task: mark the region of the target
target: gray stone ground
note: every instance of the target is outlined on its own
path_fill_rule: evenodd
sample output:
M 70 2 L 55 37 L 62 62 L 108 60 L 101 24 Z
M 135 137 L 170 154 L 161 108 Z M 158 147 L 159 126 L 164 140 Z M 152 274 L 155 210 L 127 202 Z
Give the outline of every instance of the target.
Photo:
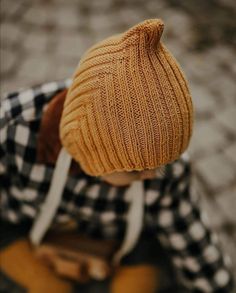
M 236 40 L 235 35 L 235 17 L 236 5 L 234 0 L 192 1 L 162 0 L 158 1 L 150 0 L 89 0 L 57 0 L 53 1 L 7 0 L 1 0 L 1 76 L 2 80 L 1 93 L 10 91 L 42 82 L 70 77 L 84 51 L 94 43 L 114 33 L 122 32 L 132 25 L 147 18 L 162 18 L 165 23 L 164 41 L 182 66 L 190 83 L 196 112 L 196 117 L 192 140 L 189 148 L 195 169 L 194 183 L 202 199 L 203 208 L 208 212 L 212 228 L 219 233 L 222 246 L 231 256 L 236 274 L 236 132 L 236 98 L 235 77 L 236 69 L 234 45 Z

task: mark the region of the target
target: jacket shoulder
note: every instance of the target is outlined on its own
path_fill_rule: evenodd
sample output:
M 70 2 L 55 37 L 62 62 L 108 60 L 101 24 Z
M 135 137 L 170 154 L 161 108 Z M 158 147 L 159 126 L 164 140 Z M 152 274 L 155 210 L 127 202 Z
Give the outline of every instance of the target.
M 61 81 L 57 81 L 48 83 L 41 84 L 30 88 L 21 89 L 17 91 L 5 94 L 2 99 L 1 104 L 1 115 L 4 119 L 4 124 L 13 122 L 17 120 L 22 120 L 28 122 L 33 120 L 37 114 L 37 112 L 43 109 L 54 95 L 64 89 L 68 87 L 70 83 L 70 80 L 65 80 Z

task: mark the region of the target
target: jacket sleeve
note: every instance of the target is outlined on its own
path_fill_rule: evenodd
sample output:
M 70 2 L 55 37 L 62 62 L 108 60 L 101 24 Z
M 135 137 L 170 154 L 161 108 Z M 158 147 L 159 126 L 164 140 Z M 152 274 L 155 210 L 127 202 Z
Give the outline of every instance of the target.
M 195 191 L 192 185 L 192 165 L 189 159 L 185 157 L 173 164 L 171 171 L 171 182 L 169 187 L 160 200 L 158 213 L 155 218 L 155 227 L 156 235 L 162 245 L 170 256 L 171 261 L 176 269 L 177 275 L 182 284 L 192 292 L 231 292 L 233 285 L 232 276 L 225 257 L 222 252 L 219 244 L 215 232 L 211 230 L 205 219 L 205 212 L 202 212 L 199 206 L 199 200 L 196 200 Z

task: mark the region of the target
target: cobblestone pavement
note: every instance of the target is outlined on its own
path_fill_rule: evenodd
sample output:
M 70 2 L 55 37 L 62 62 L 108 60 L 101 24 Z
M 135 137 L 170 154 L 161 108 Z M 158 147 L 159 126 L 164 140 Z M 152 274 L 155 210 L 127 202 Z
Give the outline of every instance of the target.
M 194 184 L 198 189 L 202 199 L 202 204 L 210 216 L 211 225 L 219 234 L 222 245 L 232 258 L 236 272 L 236 134 L 236 91 L 234 79 L 236 71 L 235 54 L 233 47 L 235 43 L 235 17 L 236 5 L 234 0 L 190 1 L 165 0 L 159 1 L 145 0 L 69 0 L 41 1 L 19 0 L 12 1 L 1 0 L 1 71 L 2 83 L 1 92 L 10 91 L 46 81 L 64 78 L 71 76 L 82 54 L 89 46 L 111 34 L 121 32 L 136 23 L 145 19 L 159 17 L 163 19 L 165 23 L 164 41 L 182 66 L 190 83 L 196 112 L 196 120 L 192 139 L 189 150 L 192 157 L 195 172 Z

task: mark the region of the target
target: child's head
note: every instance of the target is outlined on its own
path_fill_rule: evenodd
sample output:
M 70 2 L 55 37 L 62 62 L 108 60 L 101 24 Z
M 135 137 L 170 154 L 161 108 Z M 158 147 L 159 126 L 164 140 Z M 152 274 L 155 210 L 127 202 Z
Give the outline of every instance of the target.
M 164 25 L 160 19 L 150 19 L 138 24 L 122 34 L 118 34 L 96 44 L 84 54 L 75 73 L 65 101 L 60 127 L 60 137 L 63 145 L 86 173 L 92 176 L 103 176 L 107 180 L 115 178 L 117 183 L 122 178 L 136 178 L 142 174 L 150 173 L 154 174 L 155 169 L 177 159 L 188 146 L 192 134 L 193 118 L 193 106 L 187 83 L 179 66 L 174 58 L 160 40 Z

